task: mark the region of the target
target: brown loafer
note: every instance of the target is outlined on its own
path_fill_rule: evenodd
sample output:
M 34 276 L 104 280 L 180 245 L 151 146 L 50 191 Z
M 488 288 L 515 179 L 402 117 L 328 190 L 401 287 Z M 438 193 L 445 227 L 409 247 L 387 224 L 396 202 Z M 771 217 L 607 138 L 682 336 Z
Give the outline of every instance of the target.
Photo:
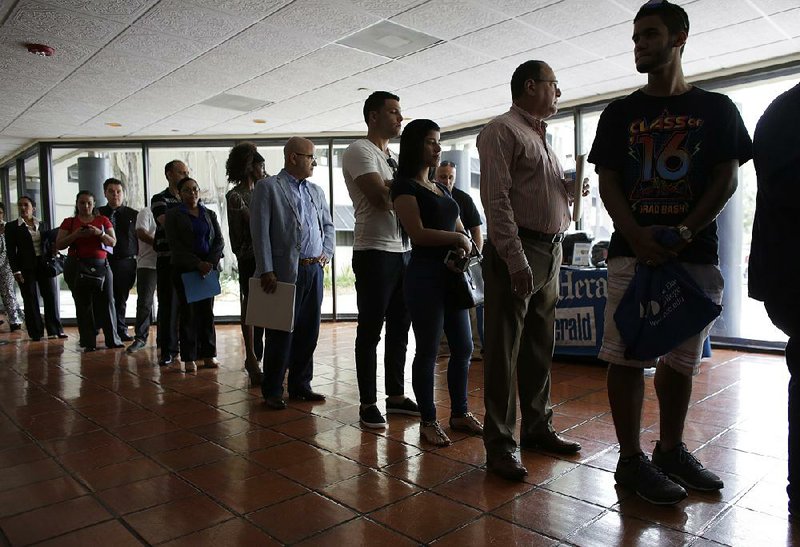
M 525 450 L 539 450 L 552 453 L 568 455 L 578 453 L 581 449 L 581 445 L 576 442 L 568 440 L 560 436 L 556 432 L 552 431 L 546 433 L 521 439 L 520 443 L 520 447 Z
M 287 408 L 286 402 L 280 397 L 265 397 L 265 403 L 267 407 L 273 410 L 282 410 Z
M 326 398 L 324 394 L 318 393 L 313 391 L 309 389 L 296 392 L 291 392 L 289 395 L 290 399 L 305 401 L 310 401 L 314 402 L 325 401 Z
M 513 453 L 505 453 L 500 456 L 493 458 L 487 460 L 487 470 L 505 479 L 512 481 L 522 481 L 528 473 L 526 469 Z

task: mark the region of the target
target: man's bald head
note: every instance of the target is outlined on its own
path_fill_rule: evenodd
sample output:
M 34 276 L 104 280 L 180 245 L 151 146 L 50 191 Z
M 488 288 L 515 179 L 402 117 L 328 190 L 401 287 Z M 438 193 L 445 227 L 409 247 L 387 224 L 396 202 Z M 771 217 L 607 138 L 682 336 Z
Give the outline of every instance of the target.
M 311 176 L 314 166 L 316 166 L 315 149 L 313 142 L 308 139 L 300 137 L 291 137 L 284 146 L 284 154 L 285 162 L 284 167 L 287 172 L 299 180 L 303 180 Z

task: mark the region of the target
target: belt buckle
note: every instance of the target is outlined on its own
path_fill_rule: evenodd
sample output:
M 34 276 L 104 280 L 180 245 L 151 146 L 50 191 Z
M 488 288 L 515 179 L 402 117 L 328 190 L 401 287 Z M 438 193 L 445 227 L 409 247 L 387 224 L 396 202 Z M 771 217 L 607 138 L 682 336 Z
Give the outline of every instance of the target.
M 562 243 L 565 238 L 565 232 L 560 232 L 562 233 L 558 233 L 553 236 L 552 243 Z

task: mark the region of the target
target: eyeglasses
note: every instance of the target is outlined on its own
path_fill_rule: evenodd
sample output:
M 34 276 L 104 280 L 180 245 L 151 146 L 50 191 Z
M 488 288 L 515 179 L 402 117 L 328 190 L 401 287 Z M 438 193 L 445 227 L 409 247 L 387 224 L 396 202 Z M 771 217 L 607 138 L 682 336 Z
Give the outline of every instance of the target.
M 552 84 L 554 88 L 558 88 L 558 80 L 540 79 L 534 79 L 535 82 L 540 83 L 548 83 Z
M 450 161 L 442 161 L 439 166 L 456 168 L 456 164 L 454 162 Z
M 297 152 L 293 152 L 297 155 L 306 157 L 310 158 L 314 163 L 317 159 L 317 157 L 313 154 L 305 154 Z
M 398 168 L 398 164 L 396 160 L 395 159 L 391 157 L 387 157 L 386 159 L 388 164 L 393 171 L 396 171 Z

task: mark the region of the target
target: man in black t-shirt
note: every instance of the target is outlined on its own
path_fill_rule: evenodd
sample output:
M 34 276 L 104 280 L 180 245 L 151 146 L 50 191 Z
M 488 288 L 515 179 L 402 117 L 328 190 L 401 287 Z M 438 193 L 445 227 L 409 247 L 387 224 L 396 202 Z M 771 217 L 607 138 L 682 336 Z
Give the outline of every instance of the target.
M 123 204 L 125 187 L 120 179 L 110 178 L 104 182 L 103 186 L 107 204 L 98 208 L 99 212 L 110 220 L 114 228 L 116 243 L 113 248 L 113 253 L 108 254 L 108 262 L 113 275 L 113 301 L 115 309 L 116 322 L 115 327 L 122 341 L 130 341 L 134 338 L 127 334 L 126 315 L 126 309 L 127 299 L 136 279 L 136 257 L 138 253 L 138 239 L 135 232 L 135 225 L 138 211 Z
M 634 274 L 637 261 L 654 267 L 676 258 L 711 299 L 721 303 L 723 283 L 719 268 L 716 218 L 737 188 L 737 167 L 751 158 L 751 142 L 738 111 L 727 97 L 695 88 L 684 79 L 680 56 L 688 37 L 689 21 L 684 9 L 666 1 L 645 3 L 634 18 L 634 52 L 637 71 L 648 74 L 647 86 L 609 105 L 601 116 L 589 161 L 595 164 L 599 174 L 601 198 L 614 222 L 608 265 L 609 284 L 603 343 L 599 357 L 609 362 L 608 377 L 609 399 L 621 453 L 615 474 L 616 483 L 634 490 L 641 497 L 655 504 L 675 504 L 688 495 L 683 487 L 715 492 L 724 486 L 718 476 L 703 467 L 683 444 L 683 430 L 692 388 L 692 376 L 698 373 L 703 343 L 712 324 L 661 358 L 645 361 L 625 359 L 626 346 L 616 327 L 614 313 Z M 660 409 L 660 439 L 654 448 L 652 463 L 643 452 L 640 443 L 641 417 L 644 394 L 643 368 L 656 367 L 654 383 Z

